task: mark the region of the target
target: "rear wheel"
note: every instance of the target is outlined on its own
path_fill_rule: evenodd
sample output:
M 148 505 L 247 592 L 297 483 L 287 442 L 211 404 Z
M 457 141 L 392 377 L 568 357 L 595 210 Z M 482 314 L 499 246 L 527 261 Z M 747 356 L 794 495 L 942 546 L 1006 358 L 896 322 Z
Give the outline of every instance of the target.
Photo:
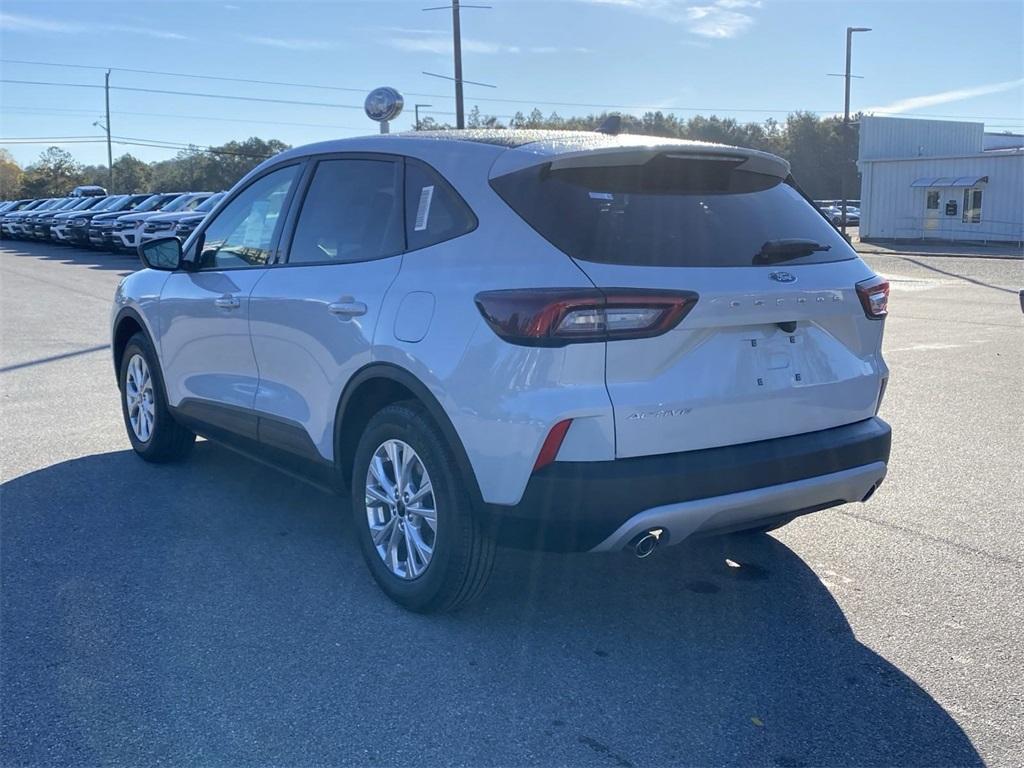
M 135 452 L 148 462 L 168 462 L 180 459 L 187 455 L 193 447 L 195 435 L 175 421 L 169 410 L 156 356 L 147 336 L 140 332 L 130 338 L 122 355 L 119 379 L 123 417 L 129 439 Z
M 424 409 L 416 403 L 400 403 L 386 406 L 370 420 L 356 450 L 353 469 L 352 504 L 355 525 L 363 555 L 374 578 L 389 597 L 406 608 L 423 613 L 453 610 L 478 596 L 488 580 L 493 563 L 495 546 L 476 518 L 451 449 Z

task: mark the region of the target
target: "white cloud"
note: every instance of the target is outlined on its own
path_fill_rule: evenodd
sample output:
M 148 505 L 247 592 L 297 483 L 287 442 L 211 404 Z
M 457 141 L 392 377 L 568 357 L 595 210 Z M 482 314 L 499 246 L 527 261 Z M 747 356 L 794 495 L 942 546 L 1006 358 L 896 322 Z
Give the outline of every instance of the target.
M 761 8 L 761 0 L 716 0 L 703 4 L 694 4 L 685 0 L 577 0 L 587 4 L 614 6 L 644 13 L 669 22 L 685 26 L 690 33 L 702 37 L 716 39 L 734 38 L 753 25 L 755 19 L 748 11 Z
M 452 49 L 451 30 L 393 26 L 378 26 L 365 28 L 375 34 L 383 33 L 391 36 L 386 39 L 386 43 L 393 48 L 408 52 L 451 55 Z M 540 45 L 524 47 L 497 42 L 464 37 L 462 43 L 463 50 L 470 53 L 487 54 L 510 54 L 527 53 L 531 54 L 582 53 L 593 53 L 592 49 L 582 46 L 562 47 L 550 45 Z
M 391 47 L 408 52 L 428 53 L 450 55 L 453 50 L 453 44 L 449 33 L 429 30 L 403 30 L 419 36 L 403 36 L 390 38 L 387 42 Z M 464 37 L 462 41 L 462 50 L 469 53 L 486 54 L 518 54 L 523 50 L 518 46 Z
M 722 8 L 732 9 L 743 8 L 760 8 L 762 4 L 761 4 L 760 0 L 718 0 L 717 5 Z
M 283 38 L 260 36 L 242 36 L 242 40 L 253 44 L 293 51 L 316 51 L 329 50 L 335 48 L 335 44 L 329 41 L 303 38 Z
M 50 19 L 5 13 L 0 13 L 0 30 L 9 31 L 20 31 L 59 34 L 76 34 L 121 33 L 131 35 L 137 35 L 169 40 L 183 40 L 190 39 L 186 35 L 154 28 L 119 24 L 97 23 L 73 23 L 54 21 Z
M 753 24 L 754 20 L 752 16 L 722 5 L 723 0 L 719 0 L 717 4 L 702 6 L 691 6 L 686 9 L 689 29 L 692 33 L 704 37 L 721 39 L 735 37 Z M 733 0 L 725 0 L 726 3 Z
M 1017 88 L 1024 87 L 1024 77 L 1014 80 L 1001 82 L 967 88 L 955 89 L 933 94 L 901 99 L 886 105 L 869 107 L 861 110 L 866 113 L 876 112 L 894 114 L 908 112 L 914 110 L 968 99 L 981 96 L 1005 92 Z
M 80 31 L 79 26 L 44 19 L 29 17 L 0 12 L 0 29 L 14 31 L 34 31 L 60 33 L 72 33 Z

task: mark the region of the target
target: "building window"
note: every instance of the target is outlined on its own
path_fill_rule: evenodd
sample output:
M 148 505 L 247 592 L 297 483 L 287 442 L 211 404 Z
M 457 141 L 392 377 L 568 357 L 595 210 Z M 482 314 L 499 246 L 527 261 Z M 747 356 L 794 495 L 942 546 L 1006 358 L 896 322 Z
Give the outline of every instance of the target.
M 981 223 L 982 193 L 982 189 L 966 189 L 964 192 L 962 214 L 962 222 L 976 224 Z
M 940 199 L 941 195 L 939 191 L 933 191 L 931 190 L 927 192 L 926 207 L 929 210 L 938 210 L 940 206 Z

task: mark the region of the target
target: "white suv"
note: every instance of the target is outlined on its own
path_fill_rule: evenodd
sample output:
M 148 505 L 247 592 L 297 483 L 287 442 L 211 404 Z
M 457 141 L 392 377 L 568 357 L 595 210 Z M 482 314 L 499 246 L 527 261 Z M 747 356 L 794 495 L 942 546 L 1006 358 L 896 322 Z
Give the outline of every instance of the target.
M 128 436 L 136 452 L 151 462 L 181 458 L 199 433 L 321 484 L 348 488 L 356 529 L 369 568 L 388 596 L 414 611 L 449 610 L 477 594 L 487 580 L 496 543 L 579 551 L 633 550 L 640 556 L 693 535 L 778 527 L 799 515 L 869 497 L 886 475 L 890 428 L 876 416 L 888 374 L 880 352 L 889 285 L 873 273 L 793 183 L 785 160 L 735 147 L 633 136 L 531 131 L 449 131 L 340 140 L 293 149 L 268 160 L 237 184 L 184 244 L 170 237 L 139 246 L 146 268 L 121 282 L 113 309 L 113 349 Z

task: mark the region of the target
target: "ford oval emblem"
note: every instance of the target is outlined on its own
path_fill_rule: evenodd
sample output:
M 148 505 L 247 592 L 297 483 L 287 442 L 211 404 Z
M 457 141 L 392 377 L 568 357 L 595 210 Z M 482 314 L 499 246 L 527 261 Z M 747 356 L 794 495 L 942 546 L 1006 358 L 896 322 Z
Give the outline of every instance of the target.
M 788 272 L 781 272 L 777 271 L 769 273 L 769 278 L 777 282 L 784 283 L 791 283 L 796 281 L 796 276 Z

